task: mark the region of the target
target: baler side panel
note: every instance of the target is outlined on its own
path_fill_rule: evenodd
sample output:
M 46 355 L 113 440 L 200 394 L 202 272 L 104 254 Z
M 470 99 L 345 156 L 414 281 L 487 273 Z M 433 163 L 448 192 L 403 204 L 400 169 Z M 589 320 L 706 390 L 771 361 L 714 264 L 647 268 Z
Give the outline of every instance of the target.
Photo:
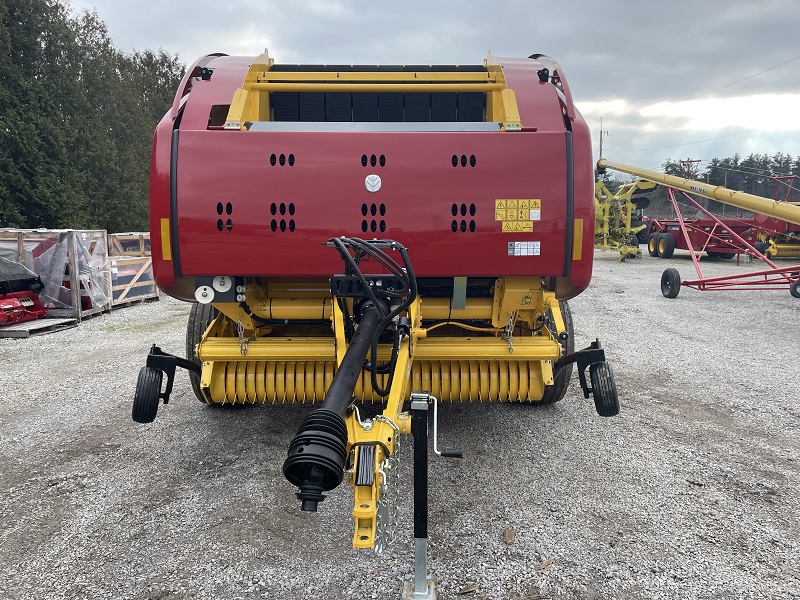
M 178 203 L 180 251 L 184 275 L 297 276 L 326 276 L 342 268 L 337 257 L 319 243 L 330 237 L 342 235 L 399 239 L 413 251 L 416 276 L 562 276 L 564 261 L 566 151 L 564 133 L 312 133 L 181 131 L 179 146 Z M 506 220 L 497 220 L 497 200 L 540 200 L 541 220 L 521 219 L 507 208 Z M 384 155 L 385 167 L 362 167 L 361 156 Z M 530 255 L 509 255 L 509 242 L 529 243 Z M 382 178 L 380 191 L 372 193 L 366 189 L 365 177 L 375 174 Z M 475 166 L 461 166 L 461 155 L 476 158 Z M 284 166 L 271 164 L 271 156 L 284 156 Z M 540 255 L 533 255 L 533 242 L 539 242 Z M 453 167 L 452 156 L 458 156 L 458 165 Z

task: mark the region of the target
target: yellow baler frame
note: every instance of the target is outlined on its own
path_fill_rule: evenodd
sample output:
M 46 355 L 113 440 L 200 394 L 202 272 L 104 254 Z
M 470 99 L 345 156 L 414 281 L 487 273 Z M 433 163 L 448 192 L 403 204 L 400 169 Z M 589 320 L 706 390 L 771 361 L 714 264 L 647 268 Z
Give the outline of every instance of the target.
M 435 390 L 441 400 L 478 401 L 536 401 L 541 399 L 545 385 L 554 385 L 553 365 L 562 355 L 562 345 L 545 327 L 539 336 L 514 337 L 513 332 L 523 322 L 532 330 L 537 320 L 550 310 L 557 335 L 566 330 L 556 295 L 543 289 L 538 278 L 510 277 L 496 280 L 493 298 L 468 298 L 463 309 L 453 309 L 448 298 L 415 299 L 407 311 L 410 327 L 409 335 L 402 339 L 389 393 L 385 400 L 373 393 L 368 376 L 363 376 L 353 392 L 356 400 L 386 402 L 381 416 L 362 423 L 354 410 L 345 417 L 348 434 L 348 479 L 354 489 L 354 548 L 375 548 L 377 513 L 386 471 L 384 467 L 395 451 L 398 435 L 411 433 L 411 419 L 402 409 L 413 389 Z M 321 288 L 313 282 L 270 286 L 260 281 L 249 283 L 246 293 L 250 314 L 238 303 L 214 303 L 220 314 L 208 327 L 197 346 L 196 355 L 202 363 L 200 390 L 208 403 L 321 401 L 347 348 L 343 311 L 332 297 L 319 295 Z M 322 315 L 331 323 L 333 334 L 326 337 L 272 335 L 272 327 L 257 327 L 257 320 L 277 316 L 283 319 L 307 319 L 310 314 Z M 484 328 L 471 327 L 464 336 L 440 335 L 442 323 L 426 329 L 422 327 L 422 312 L 429 309 L 433 318 L 480 318 L 494 325 Z M 375 445 L 374 481 L 371 486 L 356 485 L 352 473 L 359 458 L 355 448 L 364 445 Z M 291 300 L 286 297 L 286 289 L 299 287 L 305 290 Z M 389 348 L 382 347 L 378 359 L 388 360 Z M 457 399 L 451 396 L 456 385 L 459 391 Z
M 499 122 L 503 131 L 519 131 L 523 128 L 514 91 L 507 86 L 501 65 L 490 52 L 484 62 L 487 72 L 435 71 L 396 72 L 378 71 L 362 72 L 340 71 L 318 72 L 300 72 L 272 71 L 274 61 L 266 51 L 252 62 L 241 88 L 235 91 L 223 128 L 229 130 L 246 130 L 248 123 L 274 121 L 269 92 L 324 92 L 329 93 L 376 92 L 428 93 L 433 92 L 483 92 L 487 94 L 486 122 Z

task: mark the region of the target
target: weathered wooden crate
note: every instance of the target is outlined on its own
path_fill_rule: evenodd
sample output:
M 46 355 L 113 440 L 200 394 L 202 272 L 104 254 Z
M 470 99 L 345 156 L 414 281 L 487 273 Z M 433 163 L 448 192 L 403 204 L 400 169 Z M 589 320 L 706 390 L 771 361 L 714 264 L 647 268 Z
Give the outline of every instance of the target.
M 141 257 L 115 256 L 110 258 L 112 283 L 113 307 L 137 301 L 143 301 L 153 299 L 158 299 L 159 291 L 154 281 L 152 263 L 152 258 L 147 256 Z
M 80 319 L 112 309 L 111 276 L 105 230 L 42 230 L 0 229 L 0 255 L 21 263 L 41 277 L 44 287 L 39 297 L 48 308 L 48 316 Z
M 129 232 L 127 233 L 118 233 L 108 234 L 108 241 L 109 255 L 113 257 L 118 256 L 144 257 L 151 255 L 150 242 L 150 232 Z

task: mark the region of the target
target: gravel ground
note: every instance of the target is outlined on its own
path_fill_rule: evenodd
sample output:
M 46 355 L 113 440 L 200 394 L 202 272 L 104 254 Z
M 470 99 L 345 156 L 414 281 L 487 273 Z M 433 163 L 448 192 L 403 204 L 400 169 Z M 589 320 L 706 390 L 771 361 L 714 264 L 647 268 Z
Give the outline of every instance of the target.
M 703 293 L 684 288 L 675 301 L 661 297 L 658 278 L 666 266 L 676 266 L 685 278 L 694 272 L 687 254 L 617 263 L 615 253 L 597 254 L 592 288 L 571 302 L 580 348 L 599 336 L 616 371 L 622 415 L 602 420 L 582 397 L 575 374 L 567 399 L 543 410 L 517 405 L 454 404 L 441 407 L 443 445 L 463 448 L 464 460 L 431 460 L 430 568 L 442 599 L 629 598 L 800 598 L 800 422 L 797 324 L 800 304 L 787 290 Z M 188 305 L 168 299 L 91 319 L 74 329 L 27 340 L 0 340 L 0 573 L 0 599 L 114 598 L 145 599 L 215 598 L 397 598 L 412 572 L 411 485 L 399 489 L 398 542 L 382 557 L 352 549 L 351 491 L 346 484 L 334 491 L 315 514 L 300 513 L 293 489 L 280 474 L 288 443 L 310 406 L 256 406 L 233 411 L 201 406 L 193 397 L 186 374 L 179 374 L 172 400 L 151 426 L 136 425 L 129 417 L 135 378 L 152 342 L 181 355 Z M 710 276 L 757 268 L 726 260 L 703 263 Z M 401 453 L 400 476 L 411 481 L 410 439 Z

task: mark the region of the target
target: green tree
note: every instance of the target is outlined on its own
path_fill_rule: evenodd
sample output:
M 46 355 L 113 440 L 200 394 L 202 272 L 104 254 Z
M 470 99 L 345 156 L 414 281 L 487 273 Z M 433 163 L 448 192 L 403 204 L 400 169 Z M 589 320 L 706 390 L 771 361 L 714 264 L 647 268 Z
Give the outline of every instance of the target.
M 114 231 L 147 229 L 149 160 L 153 129 L 170 104 L 185 67 L 163 50 L 137 52 L 127 55 L 114 48 L 104 23 L 94 11 L 73 15 L 64 0 L 5 0 L 0 6 L 0 226 L 29 227 L 103 228 Z

